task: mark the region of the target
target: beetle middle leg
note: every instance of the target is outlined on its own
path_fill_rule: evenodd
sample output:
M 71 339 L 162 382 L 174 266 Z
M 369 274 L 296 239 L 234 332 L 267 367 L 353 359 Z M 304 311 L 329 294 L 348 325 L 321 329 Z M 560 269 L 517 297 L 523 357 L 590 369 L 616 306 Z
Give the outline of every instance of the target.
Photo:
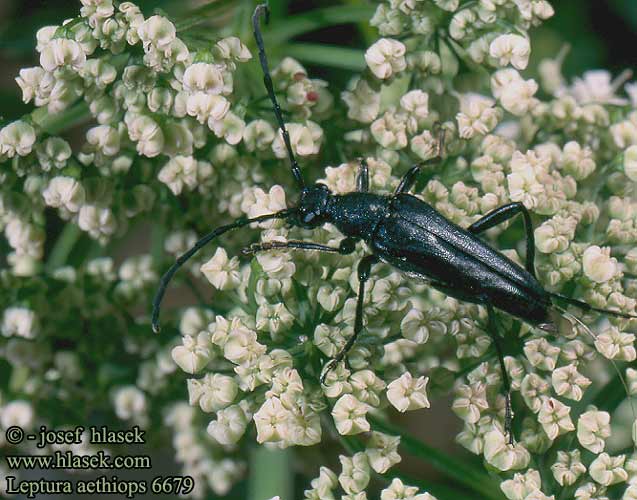
M 497 330 L 497 325 L 494 307 L 487 301 L 486 306 L 488 314 L 488 330 L 495 347 L 500 366 L 505 394 L 505 434 L 508 435 L 509 440 L 509 444 L 513 445 L 514 441 L 512 428 L 513 414 L 511 402 L 511 389 L 509 377 L 506 368 L 502 348 Z
M 354 330 L 352 335 L 339 353 L 324 366 L 320 376 L 320 382 L 323 384 L 327 375 L 338 363 L 344 359 L 353 346 L 356 340 L 363 328 L 363 307 L 365 291 L 365 284 L 368 280 L 371 272 L 371 268 L 374 263 L 378 262 L 378 257 L 374 255 L 367 255 L 361 259 L 358 265 L 358 276 L 359 286 L 357 298 L 355 317 Z
M 471 225 L 467 230 L 475 235 L 483 232 L 512 218 L 520 213 L 523 215 L 526 234 L 526 269 L 531 275 L 535 277 L 534 260 L 535 262 L 535 244 L 533 228 L 529 212 L 523 204 L 519 202 L 514 202 L 495 209 L 488 213 L 483 217 Z

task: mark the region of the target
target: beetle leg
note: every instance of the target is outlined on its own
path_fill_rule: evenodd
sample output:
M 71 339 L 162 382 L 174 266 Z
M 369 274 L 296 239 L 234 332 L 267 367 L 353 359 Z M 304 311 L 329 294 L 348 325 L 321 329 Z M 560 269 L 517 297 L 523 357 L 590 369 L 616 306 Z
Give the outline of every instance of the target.
M 495 316 L 495 312 L 492 305 L 486 302 L 486 304 L 488 315 L 488 330 L 495 347 L 501 370 L 505 394 L 505 433 L 509 438 L 509 444 L 514 445 L 514 440 L 512 427 L 513 415 L 511 400 L 511 390 L 509 377 L 506 368 L 502 348 L 500 344 L 499 336 L 497 330 L 497 325 Z
M 520 213 L 523 215 L 526 234 L 526 269 L 531 275 L 535 277 L 534 261 L 535 259 L 535 245 L 533 228 L 530 214 L 526 207 L 520 202 L 514 202 L 495 209 L 488 213 L 469 227 L 468 231 L 474 234 L 478 234 L 485 231 L 510 219 Z
M 341 240 L 338 247 L 329 246 L 307 241 L 290 240 L 286 241 L 272 241 L 254 244 L 241 250 L 243 254 L 254 254 L 259 252 L 285 248 L 310 251 L 314 251 L 334 253 L 338 253 L 342 255 L 352 254 L 355 249 L 356 239 L 348 237 Z
M 395 195 L 409 191 L 414 184 L 422 166 L 438 163 L 442 158 L 444 149 L 445 135 L 445 130 L 441 128 L 439 123 L 434 124 L 434 133 L 438 133 L 438 139 L 436 155 L 433 157 L 420 163 L 414 165 L 405 173 L 394 193 Z
M 360 161 L 356 182 L 357 188 L 356 187 L 357 192 L 369 192 L 369 175 L 368 166 L 367 162 L 365 158 L 361 158 Z
M 327 375 L 338 363 L 344 359 L 353 346 L 358 336 L 363 328 L 363 306 L 365 291 L 365 284 L 368 280 L 370 275 L 372 265 L 378 261 L 378 257 L 374 255 L 367 255 L 360 260 L 358 267 L 358 272 L 359 288 L 357 298 L 355 317 L 354 330 L 353 334 L 339 353 L 324 366 L 320 376 L 320 382 L 323 384 Z

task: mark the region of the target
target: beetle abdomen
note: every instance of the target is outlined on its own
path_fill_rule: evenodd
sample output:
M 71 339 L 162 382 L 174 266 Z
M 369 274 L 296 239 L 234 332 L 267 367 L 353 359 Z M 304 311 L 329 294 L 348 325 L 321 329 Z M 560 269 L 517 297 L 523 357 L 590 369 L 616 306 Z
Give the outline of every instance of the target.
M 433 286 L 458 299 L 476 303 L 489 303 L 506 312 L 533 324 L 548 323 L 550 297 L 531 274 L 472 234 L 447 220 L 430 206 L 415 197 L 404 194 L 395 198 L 386 218 L 378 224 L 376 230 L 368 242 L 379 257 L 403 271 L 431 281 Z

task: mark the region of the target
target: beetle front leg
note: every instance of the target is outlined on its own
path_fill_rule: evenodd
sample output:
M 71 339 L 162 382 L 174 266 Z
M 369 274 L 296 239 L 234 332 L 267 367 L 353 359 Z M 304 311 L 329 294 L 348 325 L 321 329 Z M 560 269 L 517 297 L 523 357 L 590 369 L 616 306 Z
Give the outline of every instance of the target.
M 421 167 L 439 162 L 440 160 L 441 162 L 444 149 L 445 135 L 445 130 L 441 128 L 439 124 L 434 124 L 434 133 L 438 133 L 437 151 L 435 156 L 418 164 L 413 165 L 406 173 L 401 180 L 394 193 L 395 195 L 401 193 L 408 192 L 414 184 L 420 171 Z
M 468 231 L 474 234 L 479 234 L 514 217 L 520 213 L 523 215 L 526 234 L 526 269 L 531 275 L 535 277 L 534 261 L 535 259 L 535 246 L 534 233 L 530 214 L 526 207 L 520 202 L 514 202 L 495 209 L 488 213 L 469 227 Z
M 358 336 L 363 328 L 363 306 L 365 291 L 365 284 L 368 280 L 371 272 L 371 266 L 378 261 L 378 257 L 374 255 L 367 255 L 360 260 L 358 267 L 358 275 L 359 285 L 355 315 L 354 332 L 340 352 L 324 366 L 320 376 L 320 383 L 324 384 L 326 376 L 338 363 L 344 359 L 353 346 Z
M 335 253 L 346 255 L 353 253 L 355 249 L 356 239 L 351 237 L 347 237 L 340 241 L 338 248 L 307 241 L 290 240 L 286 241 L 271 241 L 260 243 L 256 243 L 242 250 L 242 254 L 255 254 L 260 252 L 278 249 L 291 249 Z
M 505 394 L 505 434 L 507 434 L 509 438 L 509 444 L 514 445 L 514 439 L 512 427 L 513 415 L 511 400 L 511 389 L 509 377 L 505 365 L 503 353 L 498 334 L 494 308 L 491 304 L 487 303 L 486 306 L 488 314 L 488 330 L 495 347 L 501 370 Z
M 369 192 L 369 171 L 367 162 L 365 158 L 361 158 L 357 175 L 356 182 L 356 192 Z

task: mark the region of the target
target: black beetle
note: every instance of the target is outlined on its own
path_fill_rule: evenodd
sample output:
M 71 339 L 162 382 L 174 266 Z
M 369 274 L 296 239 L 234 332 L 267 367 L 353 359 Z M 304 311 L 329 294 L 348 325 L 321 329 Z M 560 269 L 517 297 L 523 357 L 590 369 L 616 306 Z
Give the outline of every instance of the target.
M 414 165 L 405 175 L 392 195 L 369 194 L 368 166 L 363 159 L 360 163 L 356 192 L 339 195 L 334 194 L 322 183 L 306 186 L 294 154 L 274 90 L 259 24 L 261 13 L 265 14 L 267 23 L 269 11 L 266 3 L 256 7 L 252 20 L 266 87 L 288 154 L 293 176 L 301 192 L 297 207 L 253 218 L 240 218 L 228 225 L 220 227 L 205 236 L 175 262 L 162 278 L 153 303 L 152 324 L 154 332 L 158 332 L 160 304 L 168 284 L 175 272 L 203 246 L 227 231 L 269 219 L 285 219 L 290 225 L 311 229 L 329 223 L 334 224 L 345 237 L 337 248 L 306 241 L 276 241 L 252 245 L 243 252 L 252 253 L 283 248 L 330 252 L 345 255 L 353 252 L 357 241 L 364 240 L 373 252 L 359 261 L 357 272 L 359 283 L 353 334 L 341 351 L 325 365 L 321 375 L 321 383 L 330 369 L 345 357 L 363 328 L 363 299 L 372 264 L 383 261 L 455 298 L 485 306 L 488 312 L 488 329 L 495 346 L 501 369 L 506 399 L 505 429 L 512 441 L 511 420 L 510 385 L 497 330 L 494 307 L 546 331 L 557 332 L 554 311 L 563 311 L 556 302 L 563 301 L 585 310 L 611 314 L 619 317 L 633 319 L 633 315 L 595 308 L 583 302 L 546 291 L 536 278 L 534 267 L 534 236 L 530 214 L 522 203 L 512 203 L 493 210 L 466 229 L 462 228 L 446 219 L 430 205 L 409 193 L 423 164 Z M 481 240 L 477 235 L 517 215 L 523 215 L 526 233 L 526 264 L 523 268 Z M 444 147 L 444 133 L 439 138 L 437 158 L 431 161 L 440 160 Z

